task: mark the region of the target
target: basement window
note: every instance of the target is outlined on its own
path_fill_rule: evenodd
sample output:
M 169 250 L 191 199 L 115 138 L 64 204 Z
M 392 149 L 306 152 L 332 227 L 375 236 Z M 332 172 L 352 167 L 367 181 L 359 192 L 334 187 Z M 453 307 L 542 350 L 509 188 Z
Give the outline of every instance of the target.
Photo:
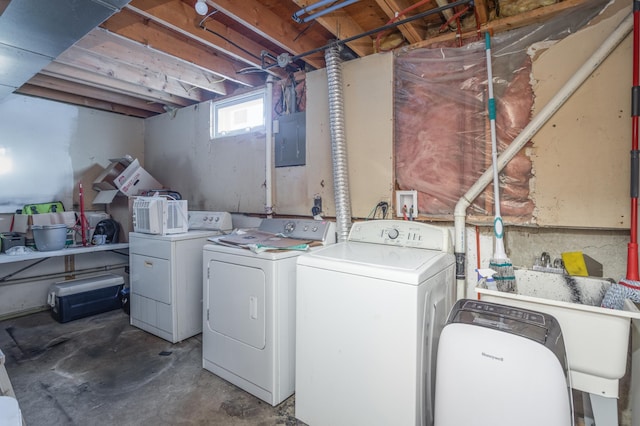
M 263 131 L 265 128 L 265 91 L 261 90 L 244 95 L 227 99 L 212 103 L 212 122 L 211 139 L 244 134 L 257 131 Z

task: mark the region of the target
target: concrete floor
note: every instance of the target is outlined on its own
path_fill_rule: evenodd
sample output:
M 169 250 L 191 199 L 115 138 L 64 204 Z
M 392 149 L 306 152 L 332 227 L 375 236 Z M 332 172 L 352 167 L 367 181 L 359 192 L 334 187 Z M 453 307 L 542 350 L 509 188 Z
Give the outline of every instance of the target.
M 6 356 L 5 365 L 27 425 L 221 425 L 230 426 L 253 425 L 305 425 L 294 418 L 294 396 L 275 408 L 202 368 L 201 334 L 174 345 L 129 325 L 129 316 L 119 309 L 110 312 L 62 324 L 53 320 L 47 311 L 0 322 L 0 348 Z
M 129 316 L 120 309 L 63 324 L 55 321 L 48 312 L 41 312 L 0 322 L 0 348 L 5 356 L 5 365 L 27 426 L 50 425 L 146 425 L 302 426 L 306 424 L 294 418 L 294 395 L 277 407 L 273 407 L 202 368 L 201 334 L 174 345 L 130 325 Z M 629 379 L 629 374 L 621 381 L 620 426 L 631 425 L 628 399 Z M 582 425 L 581 395 L 574 393 L 574 400 L 577 416 L 575 425 Z

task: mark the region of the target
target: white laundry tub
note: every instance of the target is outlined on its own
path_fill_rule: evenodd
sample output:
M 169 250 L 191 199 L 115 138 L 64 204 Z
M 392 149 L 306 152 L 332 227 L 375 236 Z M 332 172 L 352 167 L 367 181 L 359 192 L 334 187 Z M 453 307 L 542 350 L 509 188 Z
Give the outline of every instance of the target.
M 571 378 L 571 385 L 574 389 L 608 398 L 618 398 L 618 380 L 624 376 L 626 370 L 631 318 L 640 319 L 640 312 L 632 302 L 626 301 L 625 310 L 616 310 L 599 307 L 607 288 L 612 284 L 608 280 L 590 277 L 575 277 L 524 269 L 516 269 L 517 294 L 507 293 L 476 287 L 476 291 L 481 300 L 524 308 L 553 315 L 558 321 L 561 327 L 565 343 Z

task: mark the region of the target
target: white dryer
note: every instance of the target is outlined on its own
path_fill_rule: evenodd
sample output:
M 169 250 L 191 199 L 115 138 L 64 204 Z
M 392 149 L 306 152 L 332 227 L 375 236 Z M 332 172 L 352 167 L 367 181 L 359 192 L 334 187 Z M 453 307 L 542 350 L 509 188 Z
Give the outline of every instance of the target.
M 283 250 L 256 252 L 237 246 L 222 245 L 232 241 L 236 243 L 244 241 L 249 245 L 256 242 L 256 233 L 249 232 L 219 239 L 219 244 L 207 244 L 203 251 L 203 367 L 215 374 L 274 406 L 293 394 L 295 381 L 295 318 L 296 258 L 305 252 L 294 250 Z M 264 219 L 257 231 L 284 237 L 326 244 L 335 242 L 335 223 L 326 221 L 287 219 Z
M 438 337 L 455 299 L 455 263 L 449 230 L 413 221 L 372 220 L 353 224 L 348 240 L 300 256 L 297 260 L 296 344 L 296 388 L 295 417 L 310 425 L 367 425 L 431 425 L 433 416 L 433 392 Z

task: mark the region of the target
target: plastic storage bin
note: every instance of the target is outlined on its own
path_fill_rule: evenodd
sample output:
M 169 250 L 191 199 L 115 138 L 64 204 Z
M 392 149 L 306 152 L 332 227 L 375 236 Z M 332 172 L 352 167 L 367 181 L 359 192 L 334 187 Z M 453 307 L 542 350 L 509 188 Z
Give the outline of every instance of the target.
M 25 237 L 20 234 L 11 232 L 9 233 L 0 233 L 0 245 L 1 243 L 0 251 L 5 254 L 9 249 L 15 246 L 25 246 Z
M 54 283 L 51 287 L 48 296 L 48 303 L 52 308 L 51 313 L 53 318 L 62 323 L 116 309 L 122 308 L 120 293 L 124 285 L 123 277 L 113 274 L 105 274 L 103 275 Z

